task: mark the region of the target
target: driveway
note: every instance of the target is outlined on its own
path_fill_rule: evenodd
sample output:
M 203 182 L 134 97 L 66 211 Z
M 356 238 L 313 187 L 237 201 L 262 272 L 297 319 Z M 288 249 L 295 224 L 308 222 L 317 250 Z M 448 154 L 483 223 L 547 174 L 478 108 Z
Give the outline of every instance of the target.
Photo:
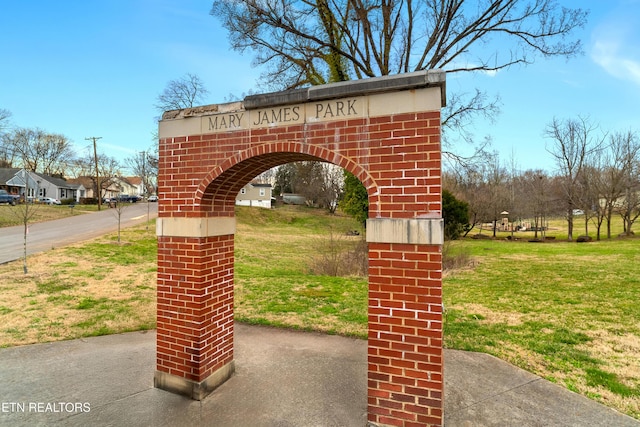
M 117 230 L 118 226 L 117 213 L 115 209 L 104 208 L 102 211 L 80 215 L 73 215 L 69 212 L 69 217 L 52 221 L 30 224 L 27 239 L 27 255 L 97 237 Z M 24 251 L 24 226 L 19 226 L 0 228 L 0 264 L 2 264 L 22 258 Z M 122 210 L 121 227 L 124 228 L 143 223 L 148 219 L 157 218 L 157 203 L 135 203 Z

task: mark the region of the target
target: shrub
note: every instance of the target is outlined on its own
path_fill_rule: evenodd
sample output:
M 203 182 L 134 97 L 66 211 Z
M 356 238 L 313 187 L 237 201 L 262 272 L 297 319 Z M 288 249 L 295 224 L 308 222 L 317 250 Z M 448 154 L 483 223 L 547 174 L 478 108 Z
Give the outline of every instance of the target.
M 366 276 L 368 273 L 368 246 L 364 238 L 360 236 L 355 236 L 351 233 L 338 234 L 332 228 L 326 239 L 319 241 L 317 248 L 316 254 L 310 262 L 309 269 L 312 274 L 340 277 L 351 276 Z
M 444 237 L 448 240 L 454 240 L 460 237 L 461 234 L 470 229 L 468 209 L 468 204 L 455 198 L 455 196 L 447 190 L 443 190 L 442 195 L 442 204 L 444 223 Z

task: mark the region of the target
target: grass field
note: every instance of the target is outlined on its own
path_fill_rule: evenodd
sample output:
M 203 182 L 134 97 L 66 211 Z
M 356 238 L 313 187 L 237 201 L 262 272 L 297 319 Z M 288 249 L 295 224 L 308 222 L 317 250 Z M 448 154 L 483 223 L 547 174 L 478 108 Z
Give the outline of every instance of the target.
M 34 223 L 48 221 L 58 219 L 65 217 L 97 211 L 97 205 L 77 205 L 72 208 L 67 205 L 57 205 L 29 204 L 29 211 L 34 213 L 30 216 L 29 223 Z M 4 227 L 20 225 L 24 224 L 24 204 L 20 204 L 15 206 L 4 205 L 0 205 L 0 228 Z
M 465 251 L 476 266 L 467 270 L 450 273 L 444 281 L 445 317 L 445 342 L 447 347 L 486 352 L 637 417 L 640 417 L 640 306 L 637 299 L 640 294 L 639 240 L 628 239 L 582 244 L 563 242 L 541 244 L 537 243 L 498 241 L 458 241 L 451 250 Z
M 464 261 L 459 269 L 447 272 L 444 282 L 446 347 L 486 352 L 640 419 L 640 240 L 629 237 L 581 244 L 563 241 L 563 222 L 552 222 L 548 235 L 558 236 L 554 242 L 528 243 L 525 234 L 519 241 L 495 240 L 464 240 L 448 244 L 445 251 Z M 124 245 L 115 244 L 115 235 L 60 249 L 31 257 L 29 275 L 23 275 L 20 262 L 0 266 L 0 347 L 155 327 L 155 299 L 156 241 L 153 232 L 140 227 L 122 231 Z M 269 210 L 239 208 L 236 241 L 236 318 L 244 322 L 266 324 L 366 337 L 367 325 L 367 279 L 358 275 L 341 278 L 312 273 L 322 259 L 335 259 L 337 254 L 354 251 L 362 237 L 347 237 L 344 232 L 359 228 L 351 219 L 304 208 Z

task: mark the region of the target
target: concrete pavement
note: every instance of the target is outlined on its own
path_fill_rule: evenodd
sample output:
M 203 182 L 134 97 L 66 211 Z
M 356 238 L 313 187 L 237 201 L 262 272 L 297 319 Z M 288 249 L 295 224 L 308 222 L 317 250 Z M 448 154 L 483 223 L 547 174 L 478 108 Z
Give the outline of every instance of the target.
M 54 343 L 0 349 L 0 426 L 198 426 L 237 427 L 366 426 L 366 341 L 342 337 L 236 324 L 235 339 L 236 374 L 201 403 L 152 387 L 155 364 L 155 331 L 129 333 Z M 597 426 L 640 427 L 640 422 L 488 355 L 459 351 L 445 350 L 445 426 Z

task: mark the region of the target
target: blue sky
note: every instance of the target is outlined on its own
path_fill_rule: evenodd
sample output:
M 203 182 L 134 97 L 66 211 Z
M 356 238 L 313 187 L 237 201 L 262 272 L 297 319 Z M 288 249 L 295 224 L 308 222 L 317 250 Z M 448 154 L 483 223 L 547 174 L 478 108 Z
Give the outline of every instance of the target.
M 156 99 L 169 81 L 190 73 L 198 75 L 210 91 L 207 103 L 224 103 L 231 94 L 239 96 L 255 90 L 259 70 L 252 68 L 250 53 L 243 56 L 229 49 L 226 33 L 209 13 L 212 3 L 207 0 L 111 0 L 56 1 L 33 0 L 4 2 L 0 19 L 0 107 L 12 112 L 12 124 L 21 127 L 37 127 L 69 137 L 81 151 L 91 146 L 86 137 L 99 136 L 98 150 L 120 160 L 152 146 Z M 572 59 L 539 60 L 529 67 L 516 67 L 491 75 L 482 74 L 448 77 L 446 90 L 471 92 L 476 86 L 501 97 L 501 114 L 494 124 L 478 121 L 471 129 L 480 138 L 491 134 L 494 149 L 500 151 L 503 162 L 511 162 L 512 156 L 519 169 L 542 168 L 552 172 L 554 165 L 545 148 L 550 142 L 543 137 L 544 127 L 555 117 L 562 119 L 588 116 L 606 131 L 640 130 L 640 0 L 579 1 L 559 0 L 564 6 L 590 8 L 589 23 L 579 35 L 584 42 L 585 55 Z

